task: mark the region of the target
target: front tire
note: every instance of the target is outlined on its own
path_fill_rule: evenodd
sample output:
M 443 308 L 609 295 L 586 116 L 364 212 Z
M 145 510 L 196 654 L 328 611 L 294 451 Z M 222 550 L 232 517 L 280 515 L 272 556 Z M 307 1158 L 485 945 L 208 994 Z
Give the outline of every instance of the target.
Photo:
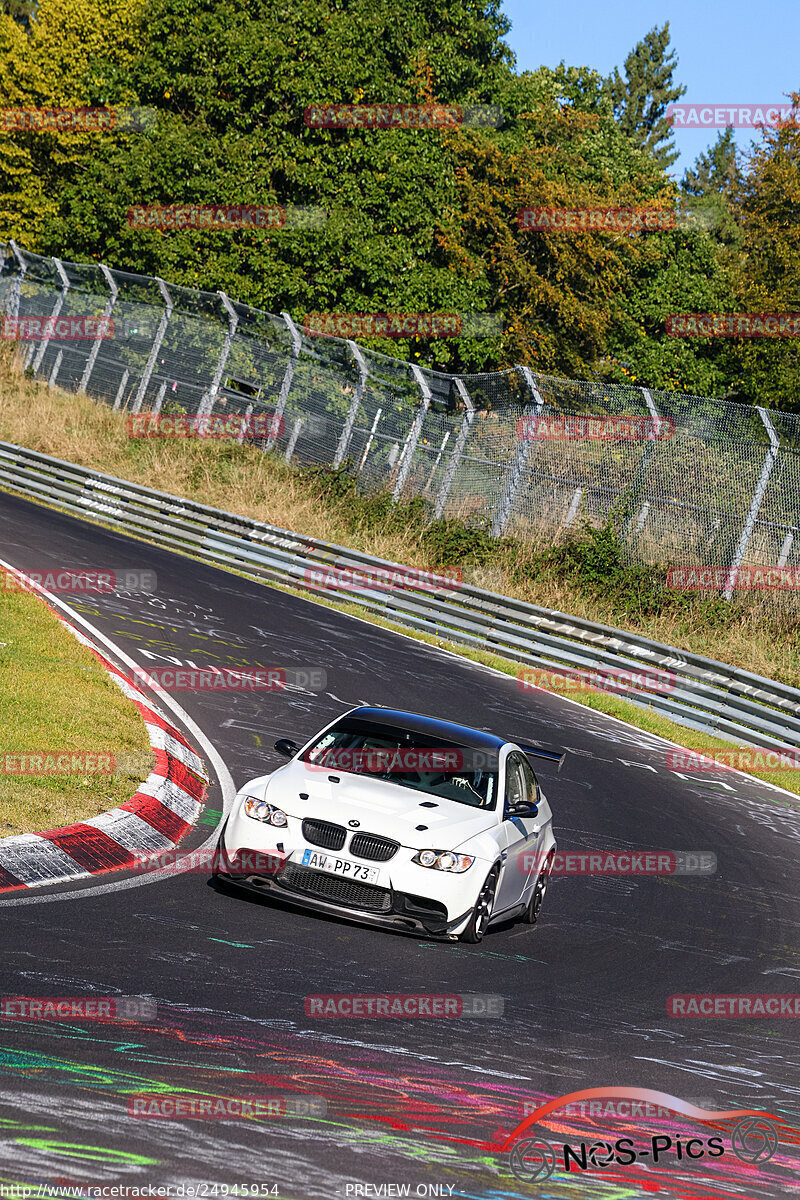
M 498 879 L 498 868 L 494 867 L 486 878 L 480 892 L 468 926 L 460 936 L 460 940 L 466 943 L 475 944 L 481 942 L 490 921 L 494 905 Z

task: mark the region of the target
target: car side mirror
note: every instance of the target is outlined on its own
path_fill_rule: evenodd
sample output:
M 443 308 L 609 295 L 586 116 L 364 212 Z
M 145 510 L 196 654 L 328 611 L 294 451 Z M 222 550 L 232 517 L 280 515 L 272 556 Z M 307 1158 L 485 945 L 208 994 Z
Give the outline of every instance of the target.
M 279 738 L 274 744 L 274 749 L 281 754 L 290 759 L 300 752 L 300 747 L 288 738 Z
M 513 806 L 507 806 L 507 818 L 516 817 L 522 818 L 527 817 L 534 818 L 538 815 L 539 807 L 537 803 L 528 801 L 522 801 Z

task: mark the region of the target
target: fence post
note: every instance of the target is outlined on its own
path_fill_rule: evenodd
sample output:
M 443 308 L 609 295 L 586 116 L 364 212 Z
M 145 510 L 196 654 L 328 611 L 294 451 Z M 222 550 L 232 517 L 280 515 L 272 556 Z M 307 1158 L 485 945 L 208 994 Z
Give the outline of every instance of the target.
M 766 490 L 771 473 L 777 459 L 780 447 L 780 442 L 770 419 L 763 407 L 755 406 L 770 439 L 770 444 L 733 557 L 729 570 L 727 584 L 723 592 L 724 599 L 730 602 L 739 568 L 743 561 Z
M 113 410 L 117 412 L 120 408 L 123 394 L 129 378 L 130 372 L 127 367 L 123 372 L 113 405 Z
M 660 432 L 663 422 L 656 407 L 649 390 L 643 387 L 640 390 L 647 406 L 654 427 L 648 434 L 648 443 L 643 452 L 641 460 L 630 488 L 631 504 L 631 510 L 625 525 L 625 534 L 629 532 L 636 517 L 635 511 L 642 487 Z M 637 520 L 636 531 L 641 532 L 644 520 Z M 646 509 L 649 513 L 649 504 Z
M 99 351 L 103 338 L 103 332 L 109 321 L 118 296 L 119 289 L 109 270 L 104 264 L 100 263 L 99 267 L 103 273 L 110 290 L 110 296 L 104 310 L 102 318 L 103 327 L 98 331 L 98 335 L 94 342 L 78 388 L 79 393 L 86 391 Z
M 47 325 L 46 330 L 40 341 L 39 347 L 34 357 L 34 347 L 32 342 L 25 363 L 26 369 L 32 358 L 32 366 L 34 374 L 38 371 L 51 339 L 51 333 L 54 328 L 54 322 L 58 317 L 65 301 L 70 285 L 62 264 L 61 260 L 57 258 L 52 258 L 61 279 L 61 289 L 58 295 Z
M 421 432 L 423 423 L 431 402 L 432 396 L 431 390 L 421 371 L 420 367 L 416 364 L 410 364 L 412 370 L 420 390 L 421 398 L 417 413 L 404 449 L 392 497 L 393 502 L 397 502 L 401 495 L 410 470 Z
M 63 350 L 59 349 L 55 359 L 53 367 L 50 375 L 48 384 L 49 390 L 53 390 L 55 388 L 56 380 L 63 358 Z
M 144 371 L 131 408 L 131 413 L 139 413 L 167 328 L 173 309 L 173 302 L 167 286 L 161 278 L 156 278 L 165 305 L 148 358 Z
M 786 566 L 792 547 L 794 539 L 794 530 L 790 530 L 786 535 L 783 541 L 777 564 L 780 569 Z
M 6 312 L 9 317 L 14 318 L 18 317 L 21 297 L 21 289 L 28 267 L 20 248 L 14 240 L 10 238 L 9 243 L 19 265 L 18 273 L 8 297 L 6 307 Z
M 505 490 L 502 497 L 490 532 L 493 537 L 501 537 L 509 520 L 516 494 L 524 472 L 531 446 L 532 439 L 522 437 L 514 461 L 510 470 Z M 520 366 L 516 369 L 522 374 L 534 398 L 534 415 L 539 416 L 545 404 L 536 386 L 530 367 Z
M 288 442 L 284 456 L 286 463 L 290 462 L 294 452 L 298 438 L 302 429 L 305 419 L 304 417 L 298 417 L 294 423 L 293 429 Z
M 352 341 L 348 340 L 347 344 L 357 364 L 359 371 L 359 380 L 355 388 L 354 395 L 350 405 L 344 427 L 338 443 L 332 466 L 337 469 L 344 459 L 350 442 L 357 414 L 366 385 L 368 374 L 368 369 L 359 347 Z
M 465 409 L 458 436 L 447 466 L 442 483 L 436 500 L 434 512 L 434 519 L 441 519 L 475 416 L 475 407 L 462 380 L 458 377 L 454 382 Z
M 278 401 L 264 449 L 268 452 L 278 437 L 296 366 L 302 347 L 302 340 L 301 335 L 288 312 L 282 310 L 281 315 L 291 336 L 292 346 L 289 359 L 280 388 Z
M 224 292 L 220 291 L 217 294 L 229 318 L 228 330 L 223 343 L 209 390 L 202 396 L 197 413 L 197 417 L 205 417 L 211 414 L 221 382 L 234 337 L 238 326 L 239 318 L 230 300 Z M 199 436 L 205 436 L 205 428 L 202 422 L 198 422 L 198 430 Z
M 359 473 L 364 468 L 375 434 L 382 412 L 382 407 L 378 407 L 375 414 L 358 469 Z
M 572 525 L 577 515 L 583 494 L 583 488 L 579 487 L 575 490 L 564 521 L 564 527 L 567 528 Z

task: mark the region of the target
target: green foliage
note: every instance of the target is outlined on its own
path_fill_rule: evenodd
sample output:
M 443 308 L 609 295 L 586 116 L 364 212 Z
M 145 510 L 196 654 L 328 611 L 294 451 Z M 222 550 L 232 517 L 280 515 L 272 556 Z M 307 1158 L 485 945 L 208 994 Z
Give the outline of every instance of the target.
M 678 100 L 687 90 L 672 83 L 677 61 L 673 52 L 667 53 L 669 42 L 669 22 L 660 29 L 655 26 L 627 57 L 624 64 L 625 76 L 624 81 L 616 67 L 609 83 L 615 116 L 624 133 L 632 139 L 638 147 L 650 153 L 662 168 L 666 169 L 679 157 L 671 140 L 671 127 L 666 116 L 668 103 Z

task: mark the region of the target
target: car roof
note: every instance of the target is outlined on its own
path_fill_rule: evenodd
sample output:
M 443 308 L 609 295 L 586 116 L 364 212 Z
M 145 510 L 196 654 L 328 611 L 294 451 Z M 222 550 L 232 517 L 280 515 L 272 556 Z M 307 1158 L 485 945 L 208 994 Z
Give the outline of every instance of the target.
M 403 710 L 398 710 L 380 707 L 363 706 L 350 711 L 347 716 L 372 722 L 376 725 L 398 726 L 407 730 L 453 741 L 456 745 L 468 747 L 472 749 L 489 749 L 498 751 L 506 744 L 507 740 L 487 732 L 436 718 Z

